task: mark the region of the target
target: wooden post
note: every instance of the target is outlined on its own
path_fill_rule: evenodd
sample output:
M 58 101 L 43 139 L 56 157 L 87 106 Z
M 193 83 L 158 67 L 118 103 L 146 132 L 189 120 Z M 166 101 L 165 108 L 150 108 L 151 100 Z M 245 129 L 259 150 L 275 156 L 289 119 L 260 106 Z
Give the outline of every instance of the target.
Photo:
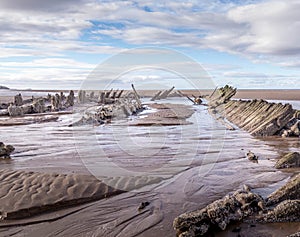
M 117 96 L 116 98 L 120 98 L 122 94 L 124 91 L 125 90 L 121 90 Z
M 163 91 L 158 91 L 151 99 L 151 101 L 155 101 L 160 95 L 162 92 Z
M 105 98 L 109 98 L 112 91 L 113 91 L 113 87 L 110 91 L 106 92 Z
M 115 99 L 118 92 L 118 90 L 116 90 L 115 92 L 114 90 L 112 97 L 110 98 Z
M 192 99 L 187 95 L 186 94 L 186 98 L 187 98 L 192 102 L 193 102 L 194 105 L 195 103 L 196 102 Z
M 131 84 L 132 88 L 134 92 L 138 99 L 139 98 L 140 100 L 140 97 L 137 92 L 133 84 Z
M 209 97 L 210 98 L 213 96 L 216 91 L 218 87 L 219 86 L 217 86 Z
M 169 90 L 167 92 L 165 97 L 166 99 L 175 88 L 174 86 Z
M 106 92 L 101 92 L 100 97 L 100 101 L 99 101 L 102 105 L 104 103 L 105 93 Z
M 142 102 L 141 104 L 140 98 L 136 90 L 135 89 L 134 85 L 132 84 L 131 84 L 135 97 L 136 100 L 139 106 L 140 109 L 142 106 Z
M 179 92 L 177 93 L 183 97 L 185 97 L 185 93 L 184 95 L 180 90 L 176 91 Z
M 173 86 L 170 90 L 166 90 L 160 95 L 159 99 L 163 99 L 167 98 L 167 97 L 172 91 L 175 87 Z

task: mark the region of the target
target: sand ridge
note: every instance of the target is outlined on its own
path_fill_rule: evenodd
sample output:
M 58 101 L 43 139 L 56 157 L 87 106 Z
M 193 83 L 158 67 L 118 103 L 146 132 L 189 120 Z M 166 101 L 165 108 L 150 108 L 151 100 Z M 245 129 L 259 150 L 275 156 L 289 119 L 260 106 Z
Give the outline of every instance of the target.
M 51 210 L 51 211 L 59 209 L 63 207 L 79 204 L 108 197 L 114 195 L 125 192 L 109 186 L 103 182 L 90 175 L 44 173 L 20 171 L 2 170 L 0 172 L 0 207 L 1 219 L 16 219 L 28 217 L 32 215 Z
M 159 110 L 146 116 L 148 117 L 138 119 L 129 125 L 143 126 L 160 125 L 168 126 L 173 125 L 185 125 L 190 124 L 192 123 L 186 120 L 186 119 L 190 117 L 195 112 L 193 108 L 192 107 L 188 105 L 178 104 L 172 104 L 168 103 L 164 104 L 159 104 L 155 103 L 153 104 L 149 104 L 150 107 Z
M 110 197 L 125 192 L 140 188 L 146 185 L 158 183 L 163 179 L 157 177 L 153 177 L 149 176 L 145 177 L 138 176 L 126 177 L 107 177 L 100 180 L 91 175 L 75 174 L 67 174 L 45 173 L 20 171 L 14 171 L 6 169 L 0 171 L 0 219 L 5 220 L 26 218 L 36 214 L 39 214 L 50 211 L 55 211 L 64 208 L 88 202 Z
M 11 126 L 26 125 L 39 123 L 50 122 L 55 122 L 60 118 L 57 116 L 50 115 L 48 116 L 42 116 L 38 117 L 34 116 L 30 117 L 23 117 L 7 118 L 3 118 L 5 119 L 0 118 L 0 126 Z

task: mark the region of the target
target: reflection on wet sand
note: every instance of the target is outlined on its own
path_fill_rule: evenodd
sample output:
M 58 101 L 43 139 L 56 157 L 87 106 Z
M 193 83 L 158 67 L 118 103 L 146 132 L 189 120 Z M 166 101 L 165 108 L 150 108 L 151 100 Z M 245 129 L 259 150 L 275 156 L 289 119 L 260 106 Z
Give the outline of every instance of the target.
M 172 224 L 175 217 L 184 212 L 199 209 L 245 184 L 249 185 L 260 194 L 265 197 L 277 188 L 290 174 L 274 169 L 274 160 L 286 152 L 299 149 L 299 139 L 293 138 L 284 139 L 273 137 L 257 139 L 240 130 L 229 131 L 221 124 L 211 118 L 205 106 L 194 106 L 195 113 L 187 120 L 192 123 L 180 126 L 127 126 L 126 120 L 122 123 L 113 123 L 98 127 L 86 126 L 78 128 L 71 128 L 67 126 L 73 121 L 73 115 L 60 115 L 58 121 L 45 124 L 32 124 L 17 126 L 1 127 L 0 140 L 15 146 L 17 150 L 10 162 L 1 162 L 1 168 L 32 171 L 87 174 L 91 172 L 99 178 L 108 180 L 119 176 L 123 178 L 118 187 L 126 189 L 127 181 L 134 176 L 138 177 L 151 176 L 161 179 L 159 183 L 144 184 L 142 188 L 137 188 L 115 196 L 97 201 L 81 207 L 74 207 L 66 214 L 51 222 L 46 222 L 47 218 L 53 217 L 51 213 L 36 217 L 36 224 L 0 228 L 0 235 L 33 236 L 139 236 L 151 237 L 159 235 L 170 236 L 175 236 Z M 275 237 L 293 233 L 300 229 L 297 225 L 289 224 L 271 224 L 252 227 L 251 232 L 266 236 L 271 232 Z M 258 163 L 249 162 L 245 155 L 249 149 L 259 156 Z M 227 232 L 217 233 L 216 236 L 232 236 L 231 226 Z M 183 103 L 177 99 L 168 99 L 169 103 Z M 139 205 L 144 202 L 150 203 L 139 211 Z M 133 121 L 137 117 L 132 117 L 128 120 Z M 243 231 L 248 228 L 244 223 Z M 111 171 L 117 170 L 116 175 Z

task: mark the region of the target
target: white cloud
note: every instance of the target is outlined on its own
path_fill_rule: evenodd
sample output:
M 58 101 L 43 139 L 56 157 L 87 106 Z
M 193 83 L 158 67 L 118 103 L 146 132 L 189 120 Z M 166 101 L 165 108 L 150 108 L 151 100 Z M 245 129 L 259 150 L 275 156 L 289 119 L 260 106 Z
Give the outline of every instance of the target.
M 40 56 L 59 56 L 59 54 L 57 51 L 56 53 L 47 51 L 48 52 L 38 50 L 38 49 L 17 48 L 8 48 L 4 47 L 2 48 L 0 47 L 1 50 L 0 59 L 3 58 L 17 57 L 21 57 Z
M 121 50 L 118 46 L 114 46 L 99 42 L 88 41 L 79 38 L 83 36 L 83 31 L 93 26 L 88 12 L 89 6 L 82 1 L 78 1 L 78 5 L 71 1 L 65 1 L 57 5 L 64 6 L 68 3 L 68 8 L 61 9 L 58 11 L 53 11 L 49 10 L 45 11 L 46 3 L 39 6 L 38 2 L 45 2 L 33 0 L 29 2 L 29 6 L 22 8 L 22 4 L 18 5 L 19 1 L 1 1 L 0 7 L 2 3 L 3 8 L 0 8 L 0 35 L 0 47 L 5 51 L 0 57 L 11 56 L 37 56 L 37 54 L 46 55 L 58 55 L 64 53 L 63 51 L 68 51 L 98 54 L 110 54 L 119 52 Z M 34 5 L 37 3 L 35 8 L 29 8 L 30 4 Z M 44 1 L 49 3 L 49 1 Z
M 15 71 L 10 71 L 3 73 L 0 79 L 0 84 L 4 84 L 10 87 L 17 88 L 23 88 L 42 89 L 45 84 L 47 88 L 59 89 L 66 88 L 66 84 L 72 87 L 72 89 L 78 89 L 82 80 L 86 78 L 90 72 L 90 70 L 77 69 L 73 68 L 25 68 Z
M 4 62 L 0 63 L 0 67 L 16 67 L 23 68 L 27 67 L 48 68 L 72 68 L 93 69 L 97 66 L 94 64 L 90 64 L 76 61 L 72 59 L 62 58 L 44 58 L 42 59 L 37 59 L 32 61 L 26 62 Z
M 279 55 L 299 55 L 300 51 L 300 47 L 299 43 L 300 39 L 300 0 L 282 1 L 275 0 L 253 5 L 244 6 L 233 9 L 228 12 L 228 17 L 234 21 L 245 26 L 245 30 L 235 33 L 231 32 L 231 37 L 237 37 L 238 42 L 245 44 L 245 52 L 262 54 Z
M 300 62 L 299 60 L 295 61 L 291 60 L 288 62 L 280 62 L 277 64 L 283 67 L 290 68 L 300 68 Z
M 297 74 L 290 73 L 286 74 L 266 73 L 248 71 L 240 69 L 241 70 L 230 71 L 224 72 L 222 76 L 217 79 L 217 84 L 221 85 L 230 84 L 238 88 L 266 89 L 273 88 L 279 89 L 292 88 L 300 88 L 300 81 Z
M 67 8 L 72 8 L 72 6 L 77 5 L 85 1 L 81 0 L 53 0 L 49 1 L 31 0 L 1 0 L 0 3 L 0 7 L 4 9 L 15 9 L 25 11 L 53 11 L 64 10 Z
M 146 1 L 142 3 L 134 3 L 130 1 L 99 2 L 95 1 L 59 1 L 55 3 L 44 1 L 30 0 L 26 6 L 19 0 L 1 1 L 0 19 L 2 23 L 0 27 L 1 37 L 0 42 L 21 45 L 29 45 L 33 47 L 41 48 L 40 42 L 51 50 L 88 50 L 88 46 L 83 39 L 79 40 L 85 30 L 93 26 L 90 20 L 105 22 L 109 25 L 100 24 L 93 29 L 94 37 L 101 39 L 103 35 L 123 40 L 131 44 L 155 44 L 201 48 L 209 47 L 217 50 L 248 55 L 263 54 L 276 55 L 299 55 L 300 47 L 298 43 L 300 39 L 300 17 L 299 13 L 300 5 L 299 0 L 293 0 L 286 2 L 275 0 L 236 7 L 233 3 L 225 3 L 218 1 L 190 1 L 154 2 Z M 155 12 L 145 12 L 145 6 Z M 23 10 L 37 10 L 29 14 Z M 59 9 L 52 13 L 51 6 Z M 124 27 L 118 27 L 113 24 L 120 23 Z M 98 47 L 105 47 L 105 45 L 98 45 Z M 48 45 L 43 42 L 50 42 Z M 246 3 L 257 1 L 247 1 Z M 217 11 L 218 7 L 222 10 Z M 49 7 L 49 11 L 45 11 Z
M 267 77 L 267 75 L 263 73 L 252 72 L 236 71 L 227 71 L 223 73 L 223 76 L 227 77 L 242 78 L 262 78 Z
M 121 51 L 127 46 L 160 45 L 171 47 L 185 47 L 193 49 L 212 49 L 233 54 L 238 54 L 251 59 L 257 63 L 273 63 L 286 68 L 292 67 L 299 68 L 300 54 L 300 0 L 282 1 L 278 0 L 258 1 L 260 0 L 234 1 L 207 0 L 201 1 L 188 0 L 184 1 L 151 1 L 147 0 L 142 2 L 130 1 L 64 0 L 45 1 L 35 0 L 1 0 L 0 5 L 0 47 L 2 59 L 13 57 L 33 57 L 38 59 L 23 63 L 9 62 L 1 63 L 2 69 L 23 68 L 21 73 L 0 74 L 0 78 L 7 78 L 20 80 L 32 77 L 43 79 L 47 77 L 56 78 L 62 73 L 62 78 L 78 80 L 78 75 L 84 77 L 85 71 L 93 66 L 69 58 L 69 53 L 104 54 L 112 55 Z M 210 70 L 221 76 L 223 69 L 214 65 Z M 54 74 L 46 69 L 47 65 L 56 69 Z M 230 68 L 223 68 L 227 71 L 228 77 L 231 73 Z M 81 70 L 75 72 L 71 70 L 77 67 Z M 27 67 L 37 68 L 35 72 Z M 45 73 L 39 77 L 36 73 Z M 254 74 L 248 76 L 254 78 Z M 237 78 L 238 74 L 232 76 Z
M 97 65 L 76 61 L 72 59 L 64 58 L 55 58 L 45 58 L 22 62 L 1 62 L 0 65 L 1 75 L 0 80 L 0 84 L 4 84 L 10 87 L 15 88 L 25 88 L 32 87 L 37 89 L 50 88 L 56 89 L 67 88 L 78 89 L 81 83 L 91 72 Z

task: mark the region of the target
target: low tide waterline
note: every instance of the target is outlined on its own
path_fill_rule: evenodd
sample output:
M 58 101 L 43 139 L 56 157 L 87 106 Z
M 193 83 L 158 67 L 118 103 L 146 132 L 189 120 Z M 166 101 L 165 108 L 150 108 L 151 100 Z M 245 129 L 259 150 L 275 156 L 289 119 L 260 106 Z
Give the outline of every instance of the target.
M 5 236 L 15 233 L 19 236 L 139 236 L 147 237 L 159 236 L 176 236 L 172 226 L 173 219 L 181 213 L 201 208 L 232 191 L 246 184 L 265 197 L 274 190 L 292 174 L 274 169 L 275 159 L 286 152 L 300 150 L 299 138 L 290 138 L 286 139 L 271 137 L 263 139 L 257 139 L 240 130 L 229 131 L 211 117 L 205 106 L 193 106 L 195 113 L 188 119 L 192 124 L 180 126 L 128 126 L 126 120 L 96 127 L 88 126 L 77 128 L 68 127 L 74 118 L 72 114 L 61 115 L 58 121 L 40 124 L 1 127 L 0 141 L 16 146 L 16 151 L 10 161 L 1 161 L 0 166 L 7 169 L 47 172 L 69 173 L 73 172 L 87 174 L 91 172 L 103 181 L 106 177 L 122 175 L 128 180 L 133 176 L 150 176 L 162 178 L 159 183 L 148 184 L 141 188 L 123 193 L 113 197 L 94 202 L 82 209 L 72 212 L 64 217 L 52 222 L 44 222 L 18 227 L 0 228 L 0 236 Z M 264 233 L 270 233 L 274 236 L 283 236 L 298 231 L 297 225 L 290 225 L 287 229 L 283 223 L 275 225 L 275 229 L 273 225 L 256 226 L 256 231 L 260 230 Z M 259 163 L 251 163 L 244 155 L 249 149 L 259 156 Z M 189 104 L 187 100 L 174 98 L 162 101 L 164 103 L 180 103 Z M 141 202 L 150 202 L 149 207 L 141 211 L 137 211 Z M 230 232 L 217 233 L 216 236 L 230 236 Z M 291 103 L 298 109 L 300 104 L 299 100 Z M 47 213 L 40 218 L 47 219 Z M 130 117 L 130 121 L 138 117 Z

